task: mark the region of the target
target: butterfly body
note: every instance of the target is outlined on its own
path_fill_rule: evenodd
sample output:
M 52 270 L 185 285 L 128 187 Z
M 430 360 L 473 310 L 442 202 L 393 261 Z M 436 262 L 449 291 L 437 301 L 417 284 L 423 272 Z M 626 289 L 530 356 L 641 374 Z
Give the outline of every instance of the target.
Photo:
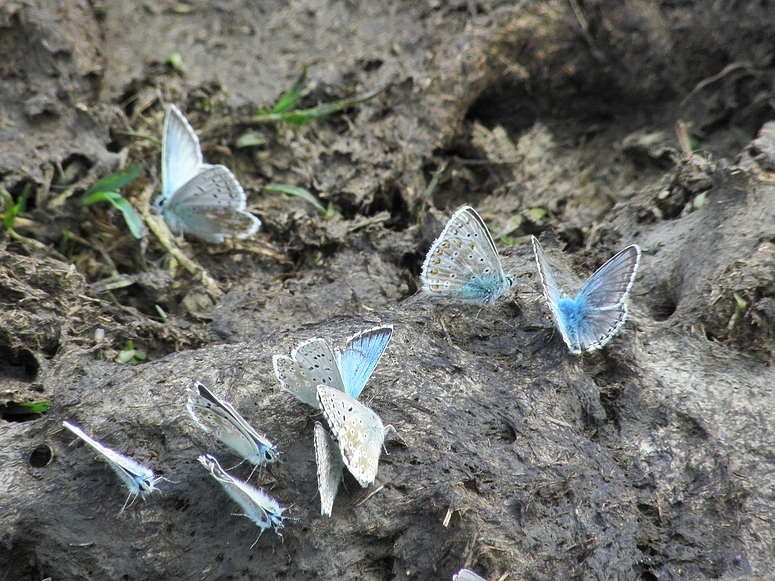
M 550 308 L 555 325 L 572 353 L 579 354 L 602 348 L 616 335 L 626 320 L 628 312 L 627 300 L 637 272 L 641 254 L 640 248 L 636 245 L 629 246 L 613 257 L 595 272 L 582 286 L 574 297 L 562 296 L 554 278 L 543 250 L 537 239 L 532 237 L 533 247 L 546 301 Z
M 257 466 L 263 465 L 277 461 L 278 455 L 276 448 L 266 437 L 261 435 L 228 403 L 218 398 L 205 386 L 197 381 L 194 386 L 188 390 L 189 396 L 187 408 L 192 419 L 203 429 L 212 434 L 218 439 L 248 461 Z
M 318 385 L 317 392 L 319 405 L 338 443 L 343 462 L 362 487 L 366 487 L 373 483 L 376 477 L 379 459 L 385 437 L 393 426 L 385 426 L 376 413 L 342 391 L 323 385 Z
M 122 511 L 133 502 L 140 495 L 143 499 L 152 492 L 160 490 L 155 485 L 160 481 L 165 479 L 164 477 L 156 476 L 153 470 L 140 464 L 134 460 L 107 447 L 89 436 L 79 427 L 65 420 L 62 425 L 75 434 L 101 455 L 108 463 L 111 468 L 128 489 L 130 494 L 125 503 Z
M 468 302 L 481 306 L 493 304 L 513 286 L 514 279 L 504 273 L 498 252 L 483 220 L 473 208 L 465 206 L 454 213 L 440 235 L 432 245 L 423 264 L 421 273 L 422 291 L 429 296 L 446 296 L 464 302 Z
M 246 238 L 256 233 L 261 224 L 259 219 L 245 211 L 247 198 L 243 189 L 230 170 L 224 166 L 204 164 L 198 138 L 193 129 L 177 107 L 170 105 L 165 116 L 162 149 L 162 193 L 155 202 L 156 209 L 161 213 L 170 230 L 179 235 L 188 233 L 208 242 L 219 243 L 230 237 Z
M 233 477 L 221 468 L 217 460 L 212 455 L 201 455 L 198 459 L 201 464 L 210 471 L 211 475 L 216 479 L 226 492 L 245 511 L 242 515 L 250 519 L 261 529 L 261 533 L 268 528 L 273 528 L 278 535 L 282 536 L 279 530 L 284 527 L 282 513 L 287 509 L 280 506 L 278 502 L 259 489 L 252 486 L 247 483 Z
M 282 389 L 313 408 L 319 409 L 316 389 L 318 385 L 325 385 L 346 393 L 355 399 L 359 396 L 379 361 L 392 336 L 393 328 L 391 324 L 372 328 L 356 334 L 349 339 L 344 350 L 333 350 L 324 339 L 316 338 L 305 341 L 292 351 L 291 358 L 277 354 L 273 358 L 274 370 Z

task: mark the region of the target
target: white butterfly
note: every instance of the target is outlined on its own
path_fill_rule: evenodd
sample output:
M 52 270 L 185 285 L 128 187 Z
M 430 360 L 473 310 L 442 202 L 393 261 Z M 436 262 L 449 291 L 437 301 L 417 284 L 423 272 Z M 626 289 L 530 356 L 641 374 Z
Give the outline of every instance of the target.
M 222 165 L 212 165 L 204 163 L 197 135 L 183 115 L 175 105 L 170 105 L 167 110 L 164 125 L 162 145 L 162 192 L 155 202 L 156 211 L 160 211 L 170 230 L 179 235 L 188 233 L 208 242 L 219 243 L 230 237 L 246 238 L 256 233 L 261 225 L 260 219 L 245 211 L 247 198 L 243 189 L 230 170 Z
M 314 430 L 314 440 L 317 469 L 318 488 L 321 499 L 321 514 L 325 516 L 331 516 L 333 505 L 343 473 L 343 464 L 340 451 L 320 422 L 316 422 Z
M 486 581 L 485 579 L 472 571 L 468 569 L 462 568 L 458 573 L 453 576 L 453 581 Z
M 570 351 L 576 355 L 602 348 L 615 336 L 626 320 L 628 312 L 627 303 L 629 292 L 634 282 L 642 250 L 636 245 L 629 246 L 610 259 L 593 274 L 582 286 L 574 297 L 562 296 L 555 281 L 542 247 L 536 238 L 531 237 L 539 274 L 547 301 L 555 324 Z
M 393 325 L 384 325 L 360 332 L 349 339 L 344 351 L 337 350 L 332 351 L 325 339 L 315 338 L 305 341 L 292 351 L 291 358 L 276 354 L 273 359 L 274 370 L 282 389 L 290 393 L 299 400 L 314 408 L 318 408 L 316 387 L 322 384 L 344 392 L 356 399 L 360 394 L 379 361 L 392 336 Z
M 256 466 L 260 466 L 278 461 L 278 454 L 276 448 L 266 437 L 258 434 L 238 412 L 228 403 L 218 398 L 200 382 L 196 382 L 193 388 L 188 389 L 189 396 L 187 407 L 190 415 L 201 428 L 210 433 L 241 456 Z
M 152 492 L 160 490 L 155 485 L 162 480 L 169 480 L 160 476 L 156 476 L 152 470 L 140 464 L 134 460 L 107 447 L 90 437 L 79 427 L 67 421 L 63 421 L 63 426 L 75 434 L 103 456 L 114 471 L 129 490 L 130 494 L 121 510 L 121 512 L 133 503 L 139 494 L 143 499 Z
M 340 390 L 324 385 L 317 385 L 318 402 L 335 438 L 338 442 L 343 462 L 362 487 L 366 487 L 375 481 L 378 468 L 378 463 L 385 437 L 390 430 L 394 430 L 393 426 L 384 426 L 378 415 L 369 408 Z
M 245 512 L 237 515 L 249 517 L 261 530 L 258 539 L 264 531 L 271 527 L 278 535 L 283 537 L 279 530 L 284 527 L 282 514 L 287 508 L 281 507 L 276 501 L 261 490 L 233 477 L 223 470 L 216 459 L 210 455 L 201 455 L 198 459 L 203 466 L 209 470 L 211 474 L 221 485 L 230 497 L 241 506 Z
M 457 300 L 482 306 L 494 303 L 514 285 L 514 278 L 504 273 L 499 255 L 492 238 L 484 222 L 477 212 L 471 206 L 465 206 L 454 213 L 440 235 L 433 244 L 427 254 L 421 270 L 422 291 L 429 296 L 447 296 Z

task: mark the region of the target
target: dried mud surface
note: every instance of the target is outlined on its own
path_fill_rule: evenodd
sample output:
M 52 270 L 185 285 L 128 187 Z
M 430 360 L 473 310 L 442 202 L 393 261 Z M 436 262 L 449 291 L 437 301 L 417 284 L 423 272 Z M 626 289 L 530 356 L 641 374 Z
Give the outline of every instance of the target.
M 775 553 L 775 372 L 775 95 L 774 8 L 765 3 L 586 2 L 279 2 L 217 1 L 141 3 L 32 0 L 0 4 L 0 185 L 16 200 L 28 188 L 28 205 L 0 246 L 0 580 L 199 579 L 448 580 L 463 565 L 494 579 L 771 579 Z M 312 434 L 315 415 L 278 389 L 271 358 L 316 335 L 340 346 L 358 330 L 380 323 L 393 323 L 394 337 L 362 397 L 398 433 L 388 437 L 375 485 L 365 490 L 347 475 L 329 520 L 319 516 Z M 159 136 L 167 103 L 178 104 L 199 132 L 207 161 L 232 166 L 264 226 L 255 239 L 214 246 L 178 240 L 180 250 L 200 267 L 192 273 L 170 258 L 151 232 L 136 242 L 114 210 L 81 204 L 83 190 L 126 163 L 140 163 L 145 174 L 124 193 L 141 210 L 158 190 Z M 185 390 L 194 380 L 205 381 L 279 445 L 281 460 L 253 479 L 290 510 L 282 540 L 268 530 L 251 549 L 257 533 L 197 462 L 197 455 L 213 451 L 227 467 L 239 461 L 197 429 L 184 410 Z M 579 359 L 570 355 L 548 320 L 528 238 L 540 234 L 561 286 L 570 291 L 625 244 L 638 243 L 644 252 L 626 326 L 605 350 Z M 517 278 L 516 293 L 483 310 L 416 297 L 421 259 L 453 210 L 464 203 L 476 206 L 496 236 L 506 269 Z M 126 493 L 104 463 L 60 426 L 66 419 L 174 481 L 119 515 Z M 251 113 L 275 102 L 309 64 L 304 107 L 384 89 L 372 100 L 299 129 L 250 124 Z M 326 219 L 301 200 L 261 191 L 269 182 L 303 186 L 340 211 Z M 115 362 L 129 340 L 148 358 L 136 365 Z M 48 412 L 19 416 L 15 403 L 51 401 Z M 240 150 L 235 141 L 253 131 L 263 143 Z M 694 145 L 691 151 L 675 137 L 679 120 Z

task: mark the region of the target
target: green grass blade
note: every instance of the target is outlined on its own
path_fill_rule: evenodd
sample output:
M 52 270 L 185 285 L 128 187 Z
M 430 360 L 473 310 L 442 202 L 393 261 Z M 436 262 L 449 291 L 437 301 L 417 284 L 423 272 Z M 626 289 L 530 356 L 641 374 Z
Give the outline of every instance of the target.
M 125 171 L 112 174 L 100 180 L 88 189 L 85 194 L 88 198 L 89 194 L 100 192 L 115 192 L 137 178 L 141 175 L 141 168 L 137 165 L 132 165 Z
M 89 205 L 100 202 L 110 202 L 117 210 L 121 212 L 128 227 L 133 236 L 137 239 L 141 239 L 143 235 L 143 221 L 128 201 L 116 192 L 104 191 L 100 191 L 89 194 L 84 197 L 84 204 Z
M 283 94 L 271 110 L 270 112 L 276 114 L 281 114 L 286 112 L 296 106 L 301 98 L 301 94 L 306 85 L 306 81 L 308 68 L 305 65 L 300 76 L 296 82 L 287 92 Z
M 260 113 L 254 116 L 252 120 L 256 123 L 278 123 L 283 122 L 298 126 L 302 126 L 329 115 L 349 108 L 353 106 L 367 101 L 373 98 L 381 92 L 384 88 L 384 86 L 361 97 L 349 98 L 344 99 L 327 104 L 322 104 L 311 108 L 281 113 Z
M 313 205 L 321 214 L 325 215 L 327 214 L 327 210 L 312 193 L 305 189 L 297 186 L 282 184 L 270 184 L 263 187 L 264 191 L 272 193 L 280 193 L 301 198 Z

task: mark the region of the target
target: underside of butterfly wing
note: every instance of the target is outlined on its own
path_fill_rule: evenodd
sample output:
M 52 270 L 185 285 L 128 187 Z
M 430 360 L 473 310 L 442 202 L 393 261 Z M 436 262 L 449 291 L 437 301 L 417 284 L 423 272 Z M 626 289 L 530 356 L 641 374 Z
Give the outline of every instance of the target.
M 331 516 L 333 505 L 343 473 L 343 465 L 340 452 L 336 444 L 320 423 L 315 422 L 314 440 L 317 469 L 318 488 L 321 499 L 321 514 L 325 516 Z
M 319 407 L 317 397 L 316 386 L 322 384 L 344 392 L 345 387 L 334 354 L 325 340 L 318 338 L 313 338 L 302 343 L 293 351 L 291 358 L 279 355 L 275 355 L 273 359 L 275 373 L 282 389 L 289 392 L 300 401 L 316 409 Z
M 423 292 L 431 296 L 447 296 L 463 302 L 469 302 L 481 306 L 494 303 L 513 286 L 513 279 L 504 274 L 500 259 L 489 231 L 481 218 L 473 208 L 466 206 L 455 212 L 440 235 L 430 248 L 422 267 L 421 278 Z
M 317 389 L 320 406 L 338 443 L 344 464 L 363 488 L 373 483 L 376 477 L 378 466 L 386 431 L 379 416 L 370 409 L 345 393 L 320 385 Z
M 187 233 L 211 243 L 219 243 L 230 237 L 246 238 L 256 233 L 262 224 L 259 219 L 245 211 L 246 197 L 241 185 L 226 167 L 219 165 L 211 166 L 196 175 L 177 190 L 162 207 L 162 214 L 170 230 L 179 235 Z

